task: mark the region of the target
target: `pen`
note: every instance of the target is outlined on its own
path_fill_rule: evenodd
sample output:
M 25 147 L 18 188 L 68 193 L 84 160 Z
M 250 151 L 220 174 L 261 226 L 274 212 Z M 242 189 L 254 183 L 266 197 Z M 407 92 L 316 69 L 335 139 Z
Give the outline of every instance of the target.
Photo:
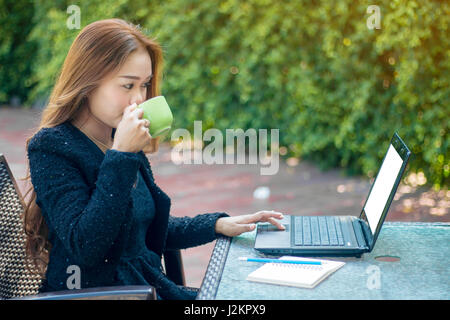
M 276 263 L 283 263 L 298 264 L 317 265 L 321 265 L 321 261 L 313 261 L 293 260 L 278 259 L 260 258 L 255 258 L 239 257 L 239 260 L 243 261 L 252 262 L 257 262 Z

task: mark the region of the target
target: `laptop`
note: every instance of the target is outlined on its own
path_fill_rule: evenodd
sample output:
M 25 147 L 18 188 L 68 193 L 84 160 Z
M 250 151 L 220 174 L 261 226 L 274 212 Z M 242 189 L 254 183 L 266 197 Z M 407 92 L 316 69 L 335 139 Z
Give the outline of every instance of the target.
M 379 170 L 370 190 L 359 217 L 353 216 L 299 216 L 287 215 L 280 221 L 287 229 L 279 230 L 274 226 L 268 223 L 258 224 L 254 248 L 262 253 L 274 255 L 283 254 L 309 256 L 360 256 L 364 253 L 372 251 L 392 201 L 405 170 L 411 152 L 396 132 L 392 138 Z

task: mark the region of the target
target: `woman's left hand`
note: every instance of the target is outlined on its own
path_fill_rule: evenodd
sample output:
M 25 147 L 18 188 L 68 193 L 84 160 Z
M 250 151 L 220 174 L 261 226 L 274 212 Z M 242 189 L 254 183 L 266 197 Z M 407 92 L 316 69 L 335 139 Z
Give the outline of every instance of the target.
M 280 230 L 285 230 L 285 227 L 274 219 L 283 219 L 283 214 L 279 212 L 271 211 L 260 211 L 253 214 L 244 215 L 232 217 L 225 217 L 219 218 L 216 222 L 215 229 L 216 233 L 219 233 L 231 237 L 237 236 L 245 232 L 253 231 L 256 226 L 255 222 L 269 222 L 275 226 Z
M 151 138 L 151 142 L 145 146 L 143 150 L 144 154 L 153 153 L 157 152 L 159 147 L 159 142 L 160 138 L 159 136 L 155 138 Z

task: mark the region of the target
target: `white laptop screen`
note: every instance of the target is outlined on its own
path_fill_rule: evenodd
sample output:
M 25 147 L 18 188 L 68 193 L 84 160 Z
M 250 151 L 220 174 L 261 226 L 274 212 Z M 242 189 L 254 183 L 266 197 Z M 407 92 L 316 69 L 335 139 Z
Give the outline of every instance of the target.
M 372 234 L 374 235 L 386 204 L 402 167 L 403 161 L 398 153 L 392 145 L 390 145 L 384 160 L 375 181 L 367 200 L 364 209 Z

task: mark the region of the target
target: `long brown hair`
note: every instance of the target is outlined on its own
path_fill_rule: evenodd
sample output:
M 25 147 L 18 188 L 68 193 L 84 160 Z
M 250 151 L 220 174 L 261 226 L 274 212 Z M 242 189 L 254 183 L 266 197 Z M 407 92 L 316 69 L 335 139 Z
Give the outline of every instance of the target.
M 160 95 L 160 89 L 159 85 L 162 79 L 163 55 L 162 48 L 154 38 L 149 38 L 142 32 L 140 27 L 119 19 L 108 19 L 94 22 L 83 28 L 72 43 L 50 97 L 47 105 L 43 111 L 40 123 L 34 133 L 26 141 L 26 151 L 32 137 L 43 128 L 55 127 L 67 121 L 74 119 L 84 106 L 88 95 L 98 87 L 102 79 L 111 73 L 118 70 L 123 64 L 129 55 L 140 47 L 146 48 L 150 56 L 154 75 L 146 99 Z M 26 248 L 28 264 L 44 278 L 52 243 L 48 241 L 48 228 L 39 207 L 36 203 L 36 194 L 31 182 L 30 171 L 28 162 L 27 175 L 20 180 L 28 181 L 29 188 L 25 194 L 24 224 L 26 237 Z

